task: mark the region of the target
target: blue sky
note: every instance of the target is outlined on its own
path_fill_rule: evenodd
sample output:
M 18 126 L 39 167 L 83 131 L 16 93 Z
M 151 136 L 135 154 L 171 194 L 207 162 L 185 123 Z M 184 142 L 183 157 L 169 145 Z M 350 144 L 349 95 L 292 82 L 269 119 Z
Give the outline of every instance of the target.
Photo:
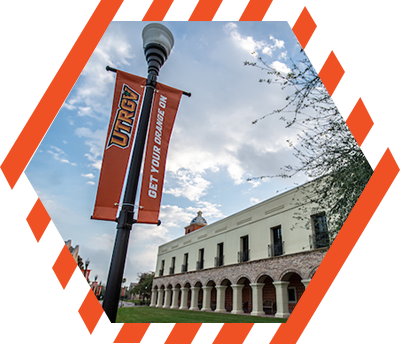
M 245 180 L 249 177 L 276 174 L 286 164 L 296 162 L 286 141 L 295 137 L 297 131 L 284 128 L 284 123 L 276 117 L 269 117 L 253 126 L 252 121 L 284 104 L 285 94 L 278 85 L 268 85 L 257 81 L 266 76 L 260 69 L 243 66 L 244 61 L 255 61 L 254 51 L 266 61 L 283 72 L 288 72 L 289 58 L 296 59 L 300 48 L 287 22 L 163 22 L 174 34 L 175 45 L 169 58 L 160 71 L 159 82 L 193 93 L 192 98 L 182 97 L 170 143 L 160 218 L 162 226 L 135 225 L 131 233 L 124 275 L 128 283 L 136 281 L 138 272 L 154 271 L 158 246 L 184 234 L 184 228 L 200 209 L 208 223 L 212 223 L 305 181 L 304 177 L 298 176 L 292 180 L 271 179 L 249 182 Z M 91 277 L 98 275 L 100 281 L 106 282 L 116 230 L 116 223 L 90 220 L 96 195 L 102 156 L 112 102 L 115 74 L 104 70 L 107 65 L 145 77 L 147 69 L 142 47 L 141 31 L 147 22 L 112 22 L 65 102 L 26 170 L 26 174 L 45 206 L 63 239 L 80 246 L 80 255 L 83 259 L 90 258 Z

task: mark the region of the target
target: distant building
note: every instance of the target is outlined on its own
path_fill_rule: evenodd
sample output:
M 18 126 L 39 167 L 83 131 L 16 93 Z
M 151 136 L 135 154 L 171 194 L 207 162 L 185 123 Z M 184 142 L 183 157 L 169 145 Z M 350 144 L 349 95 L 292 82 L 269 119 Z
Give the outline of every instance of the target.
M 155 275 L 152 288 L 151 306 L 156 307 L 223 312 L 235 314 L 249 313 L 256 316 L 268 314 L 284 318 L 289 316 L 303 293 L 326 253 L 329 239 L 325 213 L 309 201 L 309 196 L 313 194 L 313 183 L 309 183 L 291 190 L 209 225 L 200 212 L 185 229 L 185 235 L 159 247 Z M 307 215 L 300 218 L 296 215 L 300 210 Z
M 67 240 L 69 241 L 65 241 L 65 243 L 67 247 L 72 255 L 75 261 L 78 263 L 79 246 L 77 244 L 74 248 L 71 244 L 72 243 L 71 240 Z

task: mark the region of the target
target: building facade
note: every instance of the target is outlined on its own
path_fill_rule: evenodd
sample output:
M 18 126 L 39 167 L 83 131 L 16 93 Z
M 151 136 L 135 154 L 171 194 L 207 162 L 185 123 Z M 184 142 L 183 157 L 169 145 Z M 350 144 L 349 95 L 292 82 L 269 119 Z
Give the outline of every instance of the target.
M 151 306 L 155 307 L 222 312 L 229 312 L 233 314 L 269 315 L 287 319 L 300 298 L 327 251 L 328 235 L 325 213 L 309 200 L 313 193 L 313 183 L 308 183 L 298 188 L 288 191 L 233 215 L 209 225 L 200 212 L 185 229 L 185 235 L 159 247 L 156 266 L 156 272 L 152 287 Z

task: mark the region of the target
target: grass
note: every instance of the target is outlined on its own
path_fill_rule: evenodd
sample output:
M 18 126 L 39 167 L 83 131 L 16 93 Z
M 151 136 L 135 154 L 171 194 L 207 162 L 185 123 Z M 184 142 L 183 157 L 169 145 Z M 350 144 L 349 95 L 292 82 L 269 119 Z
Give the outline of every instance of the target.
M 198 311 L 177 310 L 157 308 L 144 306 L 140 307 L 127 307 L 118 309 L 116 322 L 119 323 L 284 323 L 287 319 L 278 318 L 262 317 L 243 315 L 237 315 L 225 313 L 204 312 Z

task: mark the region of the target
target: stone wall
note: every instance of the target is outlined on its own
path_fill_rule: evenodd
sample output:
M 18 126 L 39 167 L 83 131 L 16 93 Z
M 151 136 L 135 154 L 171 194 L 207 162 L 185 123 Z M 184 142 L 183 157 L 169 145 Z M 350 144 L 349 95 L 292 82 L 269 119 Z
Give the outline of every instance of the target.
M 174 287 L 179 284 L 182 288 L 187 282 L 192 286 L 199 282 L 203 287 L 212 281 L 219 286 L 225 279 L 229 280 L 232 284 L 237 284 L 240 279 L 244 277 L 248 279 L 251 283 L 257 283 L 261 277 L 266 275 L 272 278 L 273 282 L 284 280 L 288 280 L 290 273 L 295 272 L 304 280 L 311 278 L 324 257 L 326 253 L 326 249 L 319 249 L 310 251 L 253 261 L 215 268 L 189 272 L 154 278 L 153 283 L 153 288 L 166 288 L 170 286 Z

